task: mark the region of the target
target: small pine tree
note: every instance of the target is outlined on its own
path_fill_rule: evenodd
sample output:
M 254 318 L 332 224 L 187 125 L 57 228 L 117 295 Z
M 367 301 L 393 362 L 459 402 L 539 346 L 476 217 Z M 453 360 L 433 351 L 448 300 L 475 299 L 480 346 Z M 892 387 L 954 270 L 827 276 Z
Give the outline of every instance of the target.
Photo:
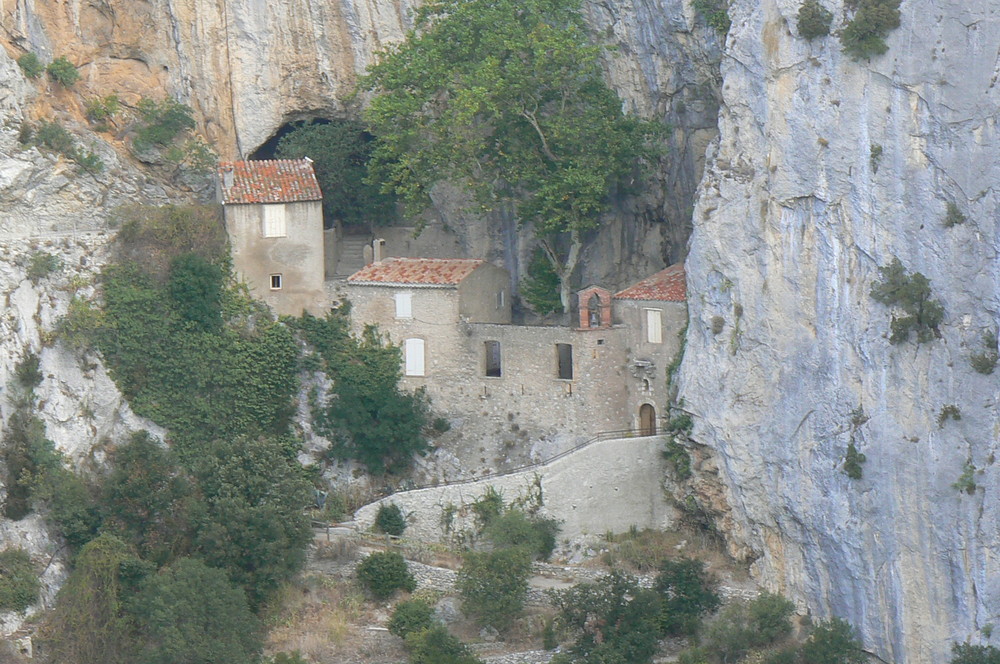
M 70 87 L 76 83 L 80 78 L 80 74 L 76 67 L 65 56 L 61 56 L 51 62 L 46 69 L 50 77 L 55 81 L 64 87 Z
M 797 25 L 800 36 L 810 41 L 820 37 L 829 35 L 833 14 L 825 8 L 816 0 L 805 0 L 799 9 Z

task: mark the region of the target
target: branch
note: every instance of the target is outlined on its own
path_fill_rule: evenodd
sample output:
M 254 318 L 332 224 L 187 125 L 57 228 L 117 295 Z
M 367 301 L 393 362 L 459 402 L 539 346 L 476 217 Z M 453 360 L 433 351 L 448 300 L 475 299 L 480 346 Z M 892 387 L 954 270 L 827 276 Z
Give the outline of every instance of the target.
M 541 141 L 544 154 L 552 161 L 557 163 L 560 161 L 551 151 L 548 145 L 546 138 L 539 125 L 533 113 L 529 113 L 526 109 L 522 109 L 519 114 L 526 119 L 536 131 Z

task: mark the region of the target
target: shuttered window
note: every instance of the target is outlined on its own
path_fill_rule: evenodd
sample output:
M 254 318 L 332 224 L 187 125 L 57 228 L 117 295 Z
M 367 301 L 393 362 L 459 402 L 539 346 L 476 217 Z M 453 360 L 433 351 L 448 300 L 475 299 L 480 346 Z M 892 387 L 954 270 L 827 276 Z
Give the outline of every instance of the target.
M 405 375 L 410 376 L 425 376 L 424 350 L 424 340 L 416 338 L 405 339 L 404 349 Z
M 662 343 L 662 325 L 661 310 L 657 309 L 645 309 L 646 319 L 646 328 L 647 342 L 657 344 Z
M 264 238 L 277 237 L 284 237 L 287 235 L 286 228 L 286 222 L 285 207 L 282 203 L 277 205 L 263 205 L 263 225 L 262 230 Z
M 395 293 L 396 318 L 412 318 L 412 293 Z

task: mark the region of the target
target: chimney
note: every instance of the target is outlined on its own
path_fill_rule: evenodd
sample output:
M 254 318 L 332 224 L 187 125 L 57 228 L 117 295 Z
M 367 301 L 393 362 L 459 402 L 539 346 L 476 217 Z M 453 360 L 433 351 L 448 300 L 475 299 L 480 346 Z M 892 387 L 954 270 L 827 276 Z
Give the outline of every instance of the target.
M 373 263 L 380 263 L 385 257 L 385 240 L 380 238 L 373 241 Z
M 221 167 L 222 173 L 222 181 L 224 192 L 226 192 L 234 186 L 234 168 L 230 163 Z
M 366 244 L 363 249 L 363 259 L 366 266 L 372 264 L 373 260 L 373 246 Z

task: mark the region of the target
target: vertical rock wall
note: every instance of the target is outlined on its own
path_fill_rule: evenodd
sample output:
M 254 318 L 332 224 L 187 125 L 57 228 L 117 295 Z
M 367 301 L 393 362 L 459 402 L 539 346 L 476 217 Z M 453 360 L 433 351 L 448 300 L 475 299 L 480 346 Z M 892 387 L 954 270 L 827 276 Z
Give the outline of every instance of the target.
M 716 451 L 735 523 L 730 548 L 752 558 L 759 579 L 803 603 L 818 617 L 837 615 L 857 625 L 868 647 L 890 662 L 945 662 L 951 640 L 989 642 L 983 628 L 1000 620 L 1000 467 L 994 462 L 1000 434 L 1000 372 L 985 376 L 972 370 L 969 357 L 1000 321 L 998 193 L 1000 166 L 996 120 L 1000 107 L 1000 7 L 988 0 L 902 3 L 902 27 L 888 35 L 889 53 L 861 63 L 848 59 L 835 36 L 809 42 L 796 36 L 797 0 L 735 0 L 723 69 L 720 139 L 707 158 L 688 259 L 690 323 L 680 396 L 695 416 L 694 437 Z M 946 311 L 939 340 L 891 346 L 887 338 L 892 311 L 869 296 L 872 284 L 895 255 L 910 270 L 925 274 Z M 851 439 L 867 457 L 861 480 L 850 479 L 841 469 Z M 972 495 L 953 488 L 968 461 L 976 467 Z M 950 228 L 943 224 L 948 201 L 956 204 L 968 220 Z M 961 421 L 938 421 L 943 406 L 960 407 Z M 842 2 L 823 2 L 835 12 L 834 30 L 843 26 Z M 859 406 L 869 419 L 851 417 Z

